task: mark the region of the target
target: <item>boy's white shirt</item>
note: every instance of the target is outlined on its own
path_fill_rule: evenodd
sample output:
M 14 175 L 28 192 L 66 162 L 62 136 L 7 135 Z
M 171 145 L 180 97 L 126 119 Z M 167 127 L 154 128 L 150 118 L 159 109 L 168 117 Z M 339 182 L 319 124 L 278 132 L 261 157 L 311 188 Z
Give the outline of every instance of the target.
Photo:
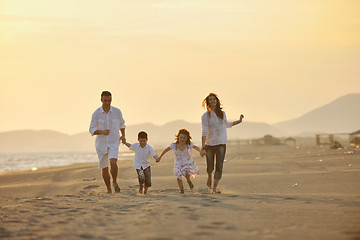
M 148 144 L 147 143 L 143 149 L 140 145 L 140 143 L 135 143 L 130 145 L 129 149 L 135 152 L 135 154 L 133 162 L 133 168 L 138 169 L 139 169 L 142 167 L 144 169 L 150 166 L 150 158 L 155 156 L 157 154 L 156 153 L 152 147 Z

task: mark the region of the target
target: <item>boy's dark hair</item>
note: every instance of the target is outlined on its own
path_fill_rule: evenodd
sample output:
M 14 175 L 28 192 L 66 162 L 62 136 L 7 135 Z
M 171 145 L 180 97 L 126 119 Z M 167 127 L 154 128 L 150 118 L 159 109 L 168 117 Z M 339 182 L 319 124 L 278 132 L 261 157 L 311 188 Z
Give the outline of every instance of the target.
M 111 97 L 112 96 L 110 92 L 108 91 L 103 91 L 101 94 L 101 98 L 105 96 L 110 96 Z
M 143 131 L 142 131 L 138 133 L 138 139 L 147 139 L 148 137 L 147 133 Z

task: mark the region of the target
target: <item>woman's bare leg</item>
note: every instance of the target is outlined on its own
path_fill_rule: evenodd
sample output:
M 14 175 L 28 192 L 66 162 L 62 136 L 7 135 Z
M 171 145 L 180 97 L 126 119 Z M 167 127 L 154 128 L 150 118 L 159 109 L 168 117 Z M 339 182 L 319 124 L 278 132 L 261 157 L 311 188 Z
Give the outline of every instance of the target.
M 220 179 L 214 179 L 213 192 L 214 193 L 222 193 L 218 190 L 217 189 L 218 184 L 220 180 Z
M 207 185 L 208 189 L 211 189 L 212 181 L 212 174 L 210 174 L 208 173 Z

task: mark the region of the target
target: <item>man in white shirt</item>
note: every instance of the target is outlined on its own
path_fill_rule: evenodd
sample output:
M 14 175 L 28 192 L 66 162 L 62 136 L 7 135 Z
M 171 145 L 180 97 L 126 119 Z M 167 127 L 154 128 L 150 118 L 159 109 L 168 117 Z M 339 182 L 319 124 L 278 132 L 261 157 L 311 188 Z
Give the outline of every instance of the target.
M 118 168 L 117 163 L 120 140 L 122 141 L 126 141 L 125 134 L 125 122 L 121 112 L 118 108 L 111 106 L 112 97 L 111 93 L 107 91 L 102 91 L 101 98 L 102 106 L 97 109 L 92 115 L 89 131 L 92 136 L 97 134 L 96 138 L 95 145 L 99 160 L 99 166 L 102 171 L 102 176 L 104 181 L 107 188 L 108 193 L 112 193 L 110 181 L 109 166 L 110 161 L 110 170 L 113 182 L 115 192 L 120 192 L 120 188 L 117 182 Z M 119 129 L 121 133 L 121 137 L 120 138 Z

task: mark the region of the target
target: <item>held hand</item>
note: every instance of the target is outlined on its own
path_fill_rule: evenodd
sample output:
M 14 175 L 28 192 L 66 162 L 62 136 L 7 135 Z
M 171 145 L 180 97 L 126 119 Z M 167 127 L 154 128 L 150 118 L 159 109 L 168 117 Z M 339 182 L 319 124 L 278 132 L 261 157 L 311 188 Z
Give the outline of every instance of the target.
M 202 157 L 206 155 L 206 151 L 205 150 L 201 150 L 200 153 L 201 158 Z
M 161 158 L 160 156 L 157 160 L 156 158 L 156 163 L 160 162 Z
M 120 139 L 123 144 L 127 143 L 126 142 L 126 140 L 125 136 L 121 136 Z
M 103 130 L 103 135 L 109 135 L 110 131 L 109 129 L 105 129 L 107 130 Z

